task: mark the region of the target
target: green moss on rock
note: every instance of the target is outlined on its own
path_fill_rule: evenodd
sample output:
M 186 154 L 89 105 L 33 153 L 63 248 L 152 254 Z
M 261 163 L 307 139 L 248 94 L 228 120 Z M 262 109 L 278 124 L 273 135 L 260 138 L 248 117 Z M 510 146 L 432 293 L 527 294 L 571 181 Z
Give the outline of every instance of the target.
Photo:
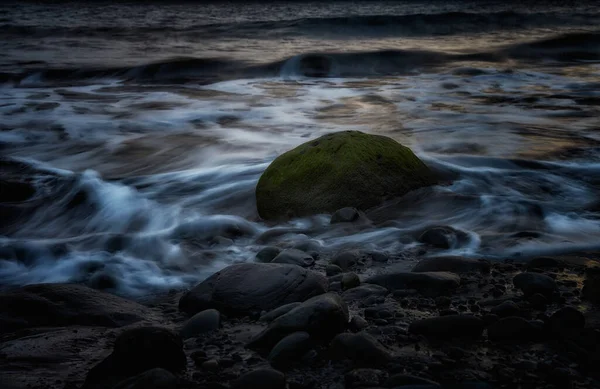
M 275 159 L 259 179 L 256 190 L 258 212 L 263 219 L 276 220 L 322 213 L 330 213 L 344 207 L 355 207 L 363 210 L 379 204 L 389 198 L 403 195 L 412 190 L 434 184 L 435 176 L 431 171 L 410 149 L 387 137 L 367 134 L 356 131 L 345 131 L 326 135 L 303 144 Z

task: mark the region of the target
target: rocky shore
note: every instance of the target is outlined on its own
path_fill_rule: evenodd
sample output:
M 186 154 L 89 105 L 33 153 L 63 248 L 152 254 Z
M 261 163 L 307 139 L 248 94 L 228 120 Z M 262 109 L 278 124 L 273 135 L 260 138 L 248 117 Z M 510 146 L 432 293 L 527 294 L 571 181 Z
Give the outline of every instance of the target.
M 137 303 L 80 285 L 60 284 L 31 285 L 0 294 L 1 343 L 0 348 L 2 388 L 405 388 L 599 388 L 597 364 L 600 360 L 600 316 L 595 302 L 600 294 L 597 270 L 593 267 L 600 255 L 594 252 L 562 257 L 542 257 L 516 262 L 495 263 L 459 257 L 401 260 L 382 253 L 355 251 L 338 253 L 334 256 L 322 255 L 312 247 L 310 253 L 296 249 L 284 250 L 272 259 L 310 256 L 314 260 L 307 266 L 276 261 L 236 264 L 224 269 L 188 291 L 177 291 Z
M 551 389 L 600 388 L 600 315 L 597 305 L 600 301 L 600 252 L 587 252 L 558 256 L 489 261 L 480 258 L 444 255 L 444 250 L 457 247 L 470 238 L 463 232 L 448 226 L 433 226 L 421 231 L 413 248 L 397 253 L 356 247 L 333 250 L 308 237 L 300 243 L 277 240 L 289 230 L 275 227 L 255 238 L 259 249 L 254 262 L 240 262 L 224 268 L 188 290 L 178 290 L 133 301 L 79 284 L 37 284 L 6 290 L 0 293 L 0 388 L 6 389 L 260 389 L 341 389 L 345 388 L 448 389 L 530 388 Z M 404 162 L 368 146 L 371 170 L 366 172 L 372 181 L 386 189 L 373 202 L 433 182 L 432 175 L 407 148 L 396 145 L 416 169 L 399 172 L 392 165 Z M 293 196 L 278 194 L 281 170 L 272 164 L 266 190 L 259 196 L 266 206 L 265 211 L 273 220 L 317 211 L 306 208 L 300 187 Z M 320 211 L 359 195 L 366 188 L 334 185 L 328 180 L 354 174 L 350 171 L 333 171 L 327 167 L 344 156 L 356 156 L 334 147 L 338 157 L 319 158 L 323 165 L 312 167 L 320 174 L 305 184 L 342 189 L 318 206 Z M 352 231 L 370 223 L 367 213 L 346 206 L 332 213 L 330 224 Z M 326 143 L 336 137 L 328 137 L 284 158 L 285 169 L 296 170 L 288 164 L 308 153 L 329 153 Z M 364 134 L 350 132 L 342 142 L 364 142 Z M 234 242 L 235 233 L 220 238 L 220 242 Z M 270 202 L 268 196 L 283 196 L 278 204 Z M 418 180 L 423 171 L 429 178 Z M 399 189 L 396 180 L 405 180 Z

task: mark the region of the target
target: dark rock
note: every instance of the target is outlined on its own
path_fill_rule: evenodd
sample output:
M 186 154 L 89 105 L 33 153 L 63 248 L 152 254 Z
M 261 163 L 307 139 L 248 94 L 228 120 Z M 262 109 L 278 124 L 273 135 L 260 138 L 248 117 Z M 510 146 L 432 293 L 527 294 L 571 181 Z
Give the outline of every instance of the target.
M 301 302 L 295 302 L 293 303 L 289 303 L 274 309 L 261 316 L 259 320 L 265 322 L 270 322 L 283 315 L 287 313 L 301 304 Z
M 180 337 L 168 329 L 157 327 L 139 327 L 123 331 L 116 340 L 113 351 L 108 357 L 91 369 L 88 374 L 83 388 L 106 388 L 126 378 L 131 377 L 151 369 L 160 368 L 176 373 L 186 368 L 186 357 L 183 351 L 183 343 Z
M 387 289 L 383 287 L 378 285 L 368 284 L 363 284 L 349 290 L 345 291 L 342 295 L 343 300 L 347 302 L 354 302 L 362 300 L 368 297 L 375 296 L 385 296 L 389 293 Z
M 563 262 L 551 257 L 537 257 L 530 260 L 527 264 L 527 269 L 536 269 L 555 268 L 563 266 Z
M 268 263 L 270 262 L 281 253 L 282 249 L 278 247 L 274 246 L 266 246 L 257 253 L 255 258 L 256 262 L 263 263 Z
M 512 316 L 521 316 L 521 309 L 517 304 L 512 301 L 506 301 L 494 307 L 490 310 L 491 314 L 497 315 L 500 318 Z
M 356 369 L 351 371 L 345 375 L 345 387 L 350 389 L 357 388 L 374 387 L 380 385 L 385 379 L 387 375 L 384 371 L 376 369 L 369 369 L 364 368 L 360 369 Z
M 539 293 L 549 298 L 551 298 L 557 290 L 555 280 L 546 275 L 532 272 L 527 272 L 516 275 L 513 279 L 513 284 L 518 288 L 522 290 L 524 294 L 528 296 Z
M 548 324 L 552 332 L 562 334 L 575 330 L 582 330 L 585 326 L 585 317 L 583 313 L 571 306 L 567 306 L 560 309 L 550 316 Z
M 112 275 L 108 273 L 100 271 L 92 275 L 92 276 L 87 283 L 89 287 L 99 290 L 115 290 L 119 285 L 118 280 Z
M 473 272 L 490 273 L 491 264 L 487 261 L 455 256 L 445 256 L 441 257 L 437 257 L 422 259 L 412 270 L 412 272 L 439 272 L 466 273 Z
M 360 213 L 356 208 L 350 207 L 345 207 L 334 212 L 331 218 L 330 224 L 341 223 L 347 223 L 357 221 L 360 217 Z
M 277 370 L 269 369 L 258 369 L 243 375 L 238 379 L 231 383 L 231 389 L 285 389 L 286 383 L 285 375 Z
M 340 253 L 336 255 L 332 258 L 331 263 L 340 267 L 344 271 L 348 270 L 357 264 L 361 256 L 359 251 L 355 250 L 345 251 Z
M 159 368 L 155 368 L 125 380 L 116 385 L 113 389 L 177 389 L 178 385 L 178 381 L 177 377 L 167 370 Z
M 71 284 L 39 284 L 37 285 L 30 285 L 8 291 L 0 294 L 0 333 L 28 327 L 61 326 L 77 325 L 88 326 L 120 327 L 144 320 L 158 319 L 155 313 L 144 306 L 128 300 L 81 285 Z
M 403 387 L 407 385 L 426 385 L 437 388 L 442 388 L 437 382 L 433 381 L 427 379 L 409 375 L 401 374 L 397 374 L 390 377 L 385 382 L 383 386 L 389 388 Z
M 349 319 L 349 312 L 346 304 L 337 294 L 331 293 L 322 295 L 311 298 L 292 310 L 276 319 L 263 331 L 255 336 L 249 344 L 250 347 L 271 347 L 281 340 L 285 336 L 294 332 L 303 331 L 308 332 L 314 340 L 325 340 L 329 339 L 338 333 L 346 329 Z
M 596 304 L 600 304 L 600 267 L 593 267 L 586 269 L 585 279 L 583 288 L 581 294 L 582 299 L 587 300 Z
M 214 359 L 210 359 L 212 360 L 208 360 L 202 363 L 201 366 L 202 369 L 207 371 L 214 372 L 218 371 L 220 366 L 218 361 Z
M 456 274 L 445 272 L 435 272 L 417 273 L 391 270 L 390 271 L 373 276 L 366 279 L 364 283 L 376 284 L 384 287 L 390 290 L 407 289 L 415 289 L 421 294 L 427 297 L 436 297 L 441 295 L 445 295 L 457 288 L 460 284 L 460 277 Z
M 337 275 L 343 273 L 343 270 L 338 266 L 333 264 L 329 264 L 328 266 L 327 264 L 325 271 L 326 271 L 326 275 L 329 277 Z
M 447 339 L 465 337 L 475 338 L 481 336 L 485 327 L 483 320 L 474 316 L 466 315 L 450 315 L 425 319 L 412 322 L 409 327 L 409 332 L 430 338 L 441 339 Z
M 346 273 L 343 273 L 341 281 L 341 284 L 342 290 L 346 290 L 354 288 L 359 286 L 360 284 L 360 280 L 357 274 L 350 272 Z
M 275 345 L 269 354 L 268 359 L 272 366 L 276 368 L 285 368 L 297 361 L 307 352 L 311 349 L 312 345 L 310 335 L 306 332 L 295 332 L 285 337 Z
M 275 263 L 288 264 L 296 265 L 304 267 L 308 267 L 313 265 L 315 261 L 313 257 L 303 251 L 296 249 L 288 249 L 283 251 L 272 260 L 271 263 Z
M 488 326 L 495 322 L 499 320 L 499 318 L 497 315 L 493 314 L 487 314 L 482 317 L 482 319 L 484 322 L 486 326 Z
M 418 239 L 419 242 L 438 248 L 445 249 L 458 248 L 469 242 L 469 236 L 464 232 L 448 226 L 441 226 L 439 227 L 434 227 L 427 230 L 420 235 Z
M 356 131 L 346 131 L 326 135 L 303 144 L 277 157 L 260 177 L 256 187 L 256 198 L 258 213 L 263 219 L 272 220 L 334 212 L 341 208 L 351 206 L 360 209 L 366 209 L 379 204 L 387 197 L 402 195 L 416 189 L 434 184 L 437 180 L 435 174 L 406 147 L 389 138 L 377 135 L 371 135 Z
M 351 334 L 349 333 L 343 333 L 336 336 L 331 343 L 330 350 L 332 358 L 337 359 L 348 359 L 360 366 L 371 367 L 379 367 L 389 362 L 393 356 L 374 338 L 364 333 Z
M 359 316 L 353 316 L 350 321 L 349 325 L 349 329 L 353 332 L 359 332 L 368 327 L 368 322 L 363 318 Z
M 198 313 L 188 320 L 181 330 L 180 334 L 183 339 L 191 338 L 209 332 L 219 330 L 221 319 L 219 311 L 212 309 L 208 309 Z
M 548 300 L 543 294 L 537 293 L 530 296 L 529 296 L 528 300 L 531 305 L 532 308 L 540 310 L 545 310 L 548 304 Z
M 510 343 L 517 342 L 523 342 L 536 340 L 539 336 L 536 327 L 526 320 L 520 317 L 513 316 L 511 317 L 502 318 L 488 327 L 488 338 L 493 341 L 498 342 L 506 342 Z
M 189 314 L 194 314 L 203 310 L 213 308 L 230 315 L 239 315 L 248 314 L 256 311 L 269 310 L 293 302 L 303 301 L 309 298 L 326 292 L 328 285 L 327 279 L 318 273 L 306 270 L 296 265 L 278 264 L 243 263 L 229 266 L 213 275 L 182 296 L 179 302 L 179 309 Z
M 320 253 L 323 249 L 323 245 L 319 241 L 311 239 L 308 239 L 297 243 L 291 248 L 295 249 L 300 250 L 307 253 L 312 256 L 316 259 L 318 258 Z

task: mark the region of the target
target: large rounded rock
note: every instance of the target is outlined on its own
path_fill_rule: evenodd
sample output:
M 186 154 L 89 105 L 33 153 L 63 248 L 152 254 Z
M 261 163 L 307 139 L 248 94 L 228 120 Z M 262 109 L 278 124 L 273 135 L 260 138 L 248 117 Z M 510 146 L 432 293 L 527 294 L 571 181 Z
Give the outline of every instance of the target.
M 585 317 L 582 312 L 571 306 L 566 306 L 557 311 L 549 318 L 548 323 L 549 327 L 554 333 L 563 334 L 583 329 L 585 326 Z
M 384 365 L 392 359 L 392 355 L 385 349 L 381 343 L 371 336 L 365 333 L 359 333 L 355 334 L 347 333 L 343 333 L 336 336 L 333 340 L 330 347 L 330 351 L 332 358 L 339 359 L 348 359 L 354 362 L 356 365 L 370 367 L 379 367 Z
M 369 277 L 364 282 L 366 283 L 379 285 L 384 287 L 391 291 L 403 289 L 412 289 L 416 290 L 421 294 L 428 297 L 435 297 L 447 294 L 458 287 L 460 284 L 460 277 L 454 273 L 444 272 L 426 272 L 422 273 L 410 272 L 406 272 L 401 267 L 397 270 L 392 268 L 386 272 Z
M 171 372 L 176 373 L 186 368 L 186 359 L 181 338 L 168 329 L 159 327 L 138 327 L 123 332 L 116 340 L 113 351 L 109 356 L 89 371 L 83 388 L 106 388 L 125 379 L 155 368 L 164 369 Z
M 328 281 L 323 275 L 307 270 L 295 265 L 283 264 L 244 263 L 232 265 L 214 274 L 182 296 L 179 302 L 179 309 L 192 315 L 203 310 L 213 308 L 230 315 L 241 315 L 273 309 L 285 304 L 304 301 L 309 298 L 326 292 L 328 287 Z
M 409 332 L 430 338 L 441 339 L 448 339 L 465 337 L 469 337 L 473 338 L 481 336 L 485 327 L 484 321 L 477 317 L 466 315 L 449 315 L 419 320 L 411 323 L 409 327 Z
M 275 159 L 260 178 L 256 188 L 257 209 L 261 217 L 270 220 L 332 212 L 345 207 L 355 207 L 359 209 L 366 209 L 379 204 L 388 197 L 401 196 L 412 190 L 435 184 L 435 176 L 427 166 L 408 148 L 387 137 L 366 134 L 355 131 L 345 131 L 326 135 L 303 144 Z
M 527 272 L 516 275 L 513 279 L 514 286 L 522 290 L 522 291 L 526 296 L 530 296 L 539 293 L 549 298 L 553 296 L 557 289 L 554 279 L 546 275 L 533 272 Z
M 488 261 L 455 256 L 445 256 L 441 257 L 436 257 L 423 259 L 411 270 L 414 272 L 437 272 L 441 271 L 445 272 L 462 273 L 476 272 L 489 273 L 491 266 Z
M 22 287 L 0 294 L 0 333 L 28 327 L 77 325 L 90 326 L 120 327 L 144 320 L 158 319 L 155 313 L 140 304 L 106 293 L 95 290 L 82 285 L 70 284 L 39 284 Z
M 329 339 L 346 328 L 349 321 L 349 314 L 347 305 L 337 294 L 331 293 L 322 295 L 311 298 L 292 310 L 276 319 L 263 331 L 255 336 L 249 344 L 250 347 L 267 348 L 272 347 L 284 337 L 290 333 L 303 331 L 309 333 L 312 338 L 325 340 Z
M 186 322 L 180 333 L 183 339 L 187 339 L 209 332 L 219 330 L 221 319 L 219 311 L 212 309 L 207 309 L 196 314 Z
M 177 389 L 178 385 L 178 379 L 170 372 L 164 369 L 158 368 L 154 368 L 136 376 L 125 380 L 113 388 L 116 389 Z

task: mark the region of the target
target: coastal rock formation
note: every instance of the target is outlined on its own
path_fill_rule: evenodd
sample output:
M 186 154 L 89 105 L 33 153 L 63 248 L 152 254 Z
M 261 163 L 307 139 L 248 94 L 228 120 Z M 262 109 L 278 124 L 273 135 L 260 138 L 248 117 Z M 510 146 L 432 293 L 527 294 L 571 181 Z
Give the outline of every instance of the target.
M 268 220 L 276 220 L 322 213 L 331 213 L 345 207 L 355 207 L 362 211 L 379 204 L 386 199 L 401 196 L 413 190 L 434 184 L 437 180 L 432 172 L 410 149 L 387 137 L 367 134 L 356 131 L 345 131 L 326 135 L 303 144 L 275 159 L 262 175 L 256 187 L 257 208 L 261 218 Z M 344 211 L 347 217 L 336 216 L 334 220 L 354 220 L 354 214 Z

